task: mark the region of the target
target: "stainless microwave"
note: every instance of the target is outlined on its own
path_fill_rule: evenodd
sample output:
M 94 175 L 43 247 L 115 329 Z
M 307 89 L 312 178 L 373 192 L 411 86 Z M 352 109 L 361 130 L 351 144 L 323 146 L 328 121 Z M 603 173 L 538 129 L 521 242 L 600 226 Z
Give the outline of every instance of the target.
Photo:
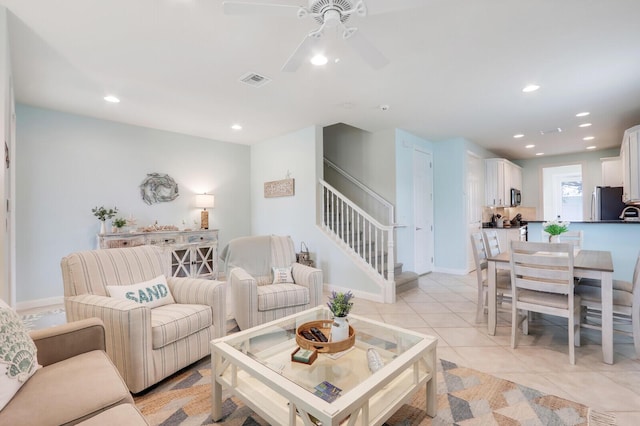
M 511 188 L 511 197 L 510 206 L 517 206 L 521 205 L 521 191 L 517 189 L 513 188 Z

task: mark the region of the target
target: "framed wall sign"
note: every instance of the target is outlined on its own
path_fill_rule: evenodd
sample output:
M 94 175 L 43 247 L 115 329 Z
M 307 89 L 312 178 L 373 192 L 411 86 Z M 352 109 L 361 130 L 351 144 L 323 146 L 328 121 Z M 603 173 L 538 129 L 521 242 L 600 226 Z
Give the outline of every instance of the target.
M 264 184 L 264 197 L 267 198 L 290 196 L 294 195 L 294 178 L 288 178 L 288 179 L 266 182 Z

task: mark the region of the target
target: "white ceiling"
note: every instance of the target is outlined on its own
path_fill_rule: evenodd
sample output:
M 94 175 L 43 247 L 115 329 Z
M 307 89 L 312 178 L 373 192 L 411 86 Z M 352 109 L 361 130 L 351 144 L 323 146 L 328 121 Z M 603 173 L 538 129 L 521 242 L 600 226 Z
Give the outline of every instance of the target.
M 314 124 L 327 125 L 341 122 L 370 131 L 399 127 L 433 142 L 461 136 L 512 160 L 531 157 L 538 151 L 550 155 L 582 151 L 590 144 L 602 149 L 619 146 L 624 129 L 640 123 L 640 0 L 426 0 L 420 9 L 350 19 L 391 62 L 381 70 L 371 69 L 337 37 L 328 39 L 329 59 L 339 56 L 340 61 L 320 68 L 305 63 L 295 74 L 279 70 L 307 33 L 318 27 L 314 20 L 272 16 L 224 16 L 220 0 L 0 0 L 10 11 L 10 33 L 15 93 L 21 103 L 236 143 L 251 144 Z M 258 89 L 237 81 L 246 72 L 257 72 L 273 80 Z M 305 0 L 252 0 L 306 6 Z M 537 92 L 526 94 L 520 90 L 530 82 L 542 86 Z M 121 98 L 120 104 L 107 104 L 102 97 L 111 93 Z M 564 132 L 541 136 L 540 131 L 559 127 Z M 575 114 L 584 110 L 592 112 L 586 119 L 576 119 Z M 229 128 L 236 121 L 244 127 L 240 132 Z M 577 128 L 582 121 L 594 123 L 590 128 Z M 515 133 L 525 133 L 524 139 L 512 139 Z M 592 142 L 582 141 L 583 136 L 596 136 Z M 532 151 L 523 148 L 529 143 L 537 145 Z M 381 111 L 379 105 L 390 105 L 389 111 Z

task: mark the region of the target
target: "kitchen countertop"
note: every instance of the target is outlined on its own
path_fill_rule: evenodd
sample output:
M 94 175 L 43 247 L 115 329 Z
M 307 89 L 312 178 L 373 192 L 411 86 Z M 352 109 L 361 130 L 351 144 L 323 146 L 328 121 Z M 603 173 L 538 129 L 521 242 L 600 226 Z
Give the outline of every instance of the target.
M 527 224 L 515 225 L 505 226 L 501 228 L 500 228 L 496 226 L 491 226 L 489 221 L 489 223 L 483 223 L 482 226 L 483 229 L 497 229 L 495 230 L 504 229 L 519 229 L 524 228 L 528 225 Z M 526 222 L 529 223 L 529 221 Z
M 591 224 L 640 224 L 640 221 L 634 221 L 614 220 L 603 220 L 599 221 L 570 221 L 570 223 Z M 543 223 L 548 221 L 544 221 L 530 220 L 532 221 L 528 221 L 528 223 Z

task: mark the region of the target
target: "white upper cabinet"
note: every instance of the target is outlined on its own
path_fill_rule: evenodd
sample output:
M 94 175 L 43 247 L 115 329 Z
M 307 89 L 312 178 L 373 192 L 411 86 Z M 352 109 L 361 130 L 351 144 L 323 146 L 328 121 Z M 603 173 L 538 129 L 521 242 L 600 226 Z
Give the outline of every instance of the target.
M 622 164 L 623 200 L 626 203 L 640 203 L 640 125 L 627 130 L 624 134 L 622 143 L 620 156 Z
M 485 174 L 485 184 L 486 206 L 510 206 L 511 196 L 511 188 L 521 189 L 522 179 L 522 173 L 520 167 L 505 159 L 495 158 L 485 160 L 486 173 Z
M 601 186 L 605 186 L 618 187 L 623 186 L 622 167 L 622 162 L 621 157 L 605 157 L 601 159 L 602 177 Z

